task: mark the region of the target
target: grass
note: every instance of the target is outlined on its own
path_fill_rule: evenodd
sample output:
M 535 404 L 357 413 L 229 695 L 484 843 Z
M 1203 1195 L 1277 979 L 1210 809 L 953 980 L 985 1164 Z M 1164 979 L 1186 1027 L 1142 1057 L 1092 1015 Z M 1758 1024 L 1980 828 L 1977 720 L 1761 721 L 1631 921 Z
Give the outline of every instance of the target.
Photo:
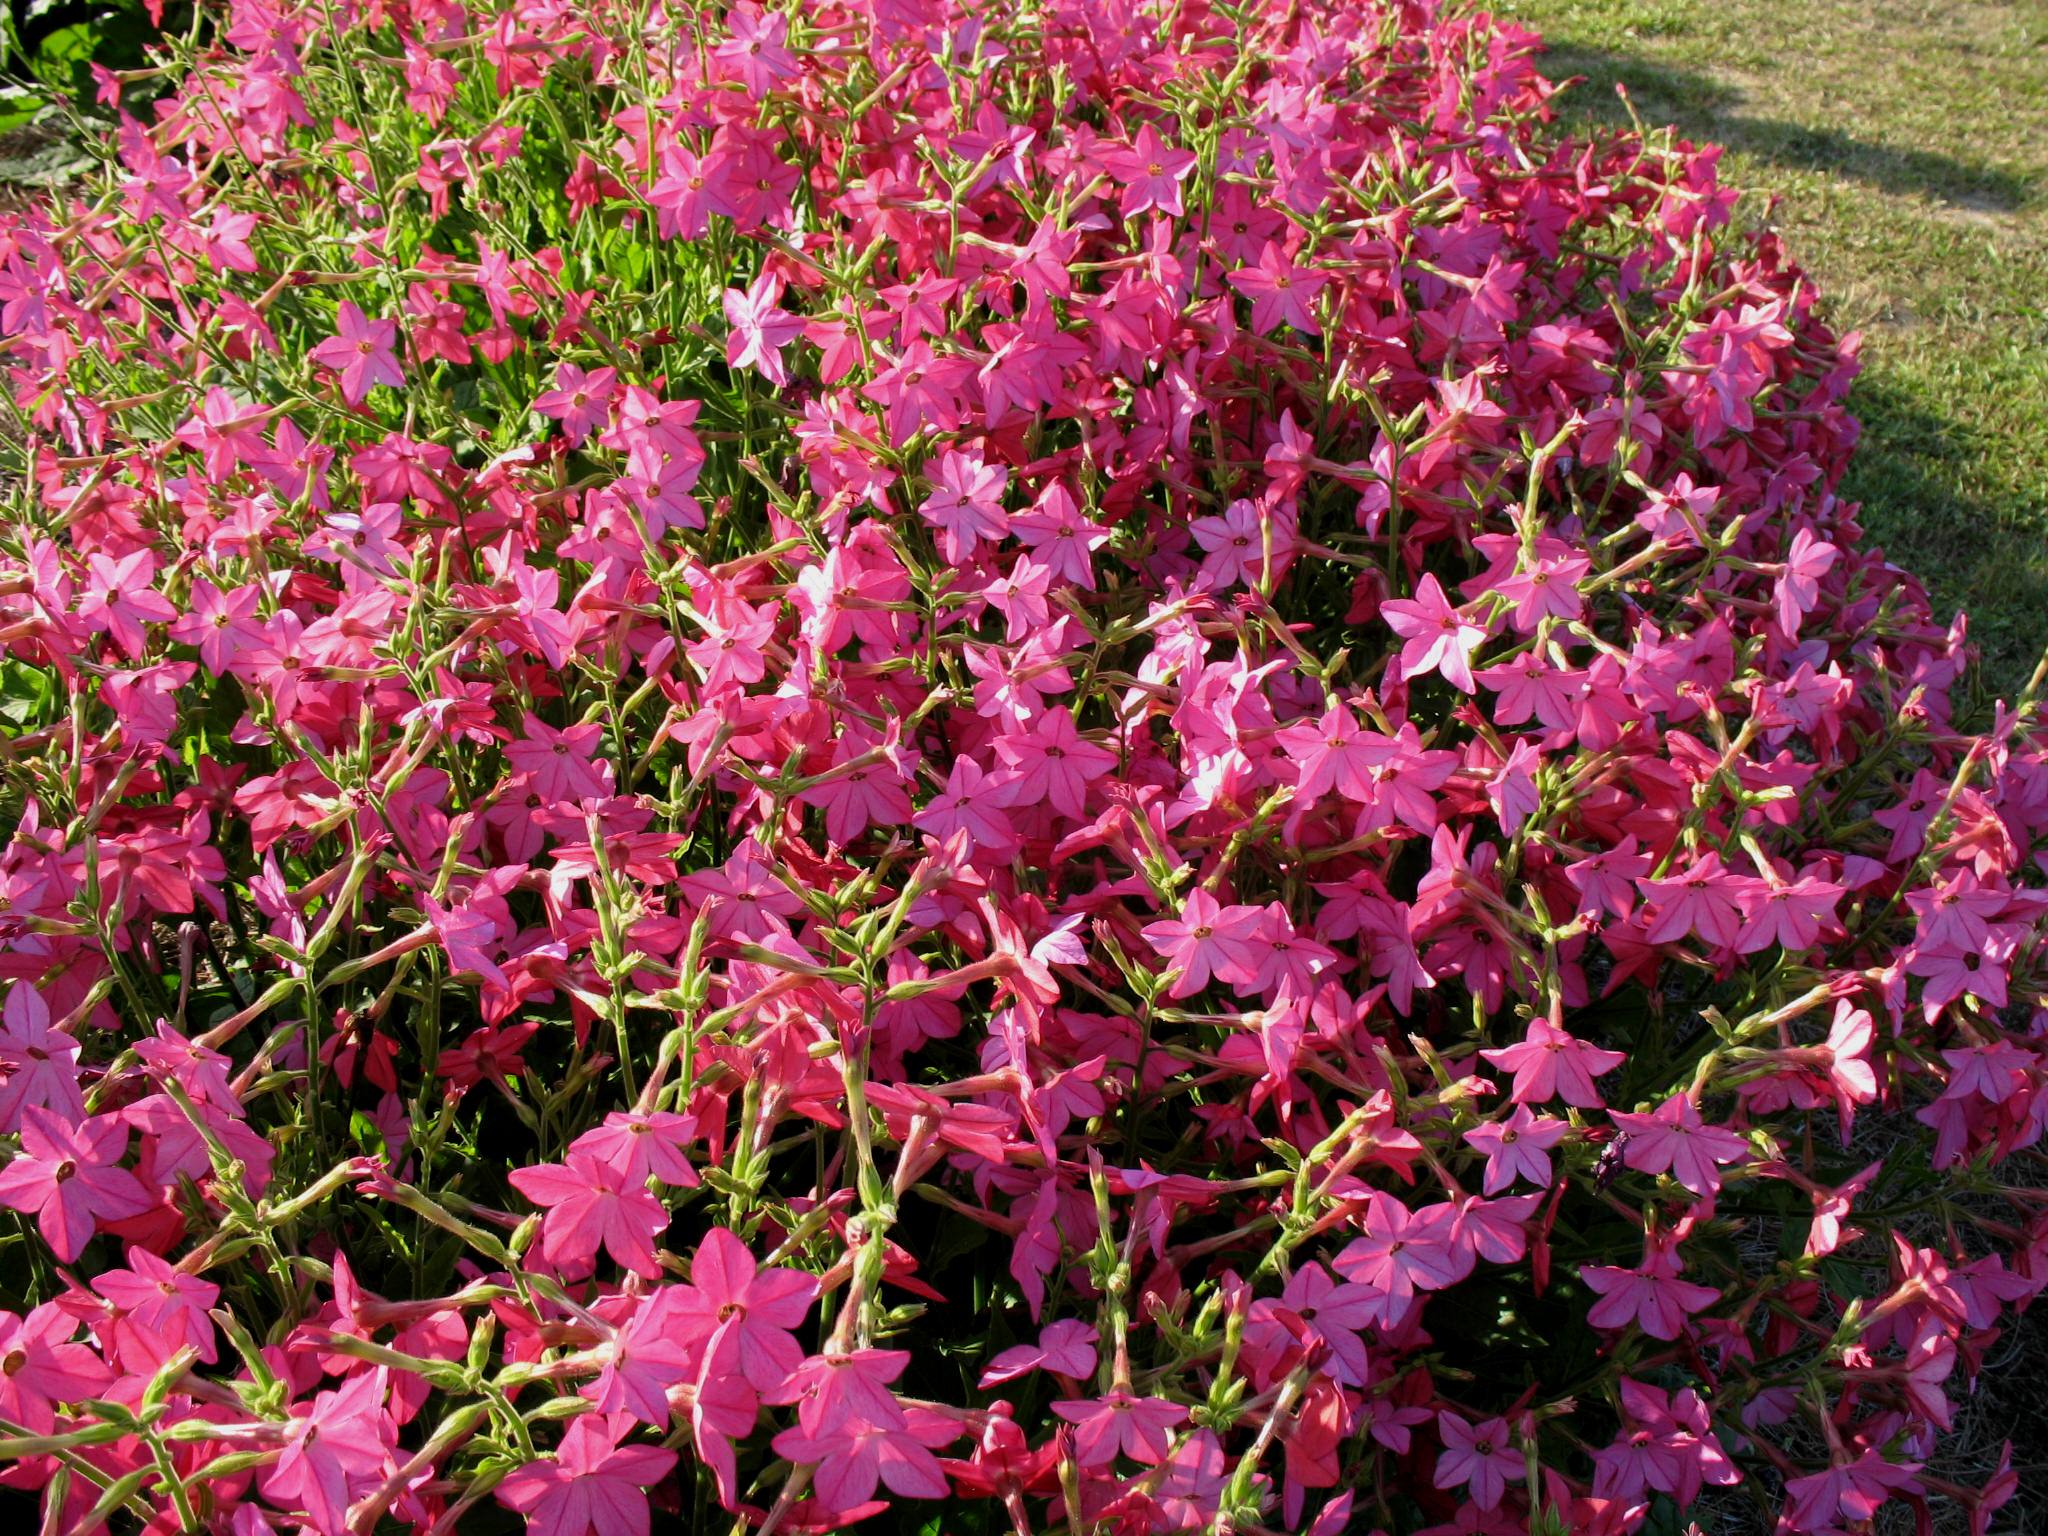
M 1646 124 L 1674 123 L 1685 137 L 1727 145 L 1723 179 L 1754 194 L 1747 213 L 1772 222 L 1820 283 L 1835 325 L 1865 332 L 1865 370 L 1852 399 L 1866 432 L 1843 491 L 1891 559 L 1925 579 L 1940 611 L 1966 610 L 1990 685 L 2009 698 L 2024 682 L 2048 639 L 2048 9 L 2026 0 L 1495 0 L 1498 11 L 1546 35 L 1552 78 L 1586 77 L 1559 101 L 1566 119 L 1586 126 L 1627 121 L 1615 86 L 1624 86 Z

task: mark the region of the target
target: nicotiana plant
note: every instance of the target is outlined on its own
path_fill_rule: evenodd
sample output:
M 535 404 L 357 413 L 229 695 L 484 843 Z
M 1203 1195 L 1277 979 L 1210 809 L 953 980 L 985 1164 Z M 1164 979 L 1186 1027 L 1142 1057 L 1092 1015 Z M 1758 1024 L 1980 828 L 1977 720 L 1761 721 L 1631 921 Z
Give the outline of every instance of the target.
M 0 989 L 0 1482 L 40 1495 L 43 1531 L 639 1534 L 671 1530 L 1143 1533 L 1862 1533 L 1897 1515 L 1988 1533 L 2018 1482 L 1949 1461 L 1957 1409 L 1993 1340 L 2048 1281 L 2042 1184 L 2048 743 L 2034 702 L 1977 699 L 1966 648 L 1839 500 L 1856 353 L 1773 237 L 1744 228 L 1713 151 L 1638 130 L 1581 142 L 1556 128 L 1530 33 L 1432 0 L 827 0 L 776 7 L 669 0 L 227 0 L 77 106 L 103 170 L 0 224 L 0 343 L 13 428 L 0 452 Z

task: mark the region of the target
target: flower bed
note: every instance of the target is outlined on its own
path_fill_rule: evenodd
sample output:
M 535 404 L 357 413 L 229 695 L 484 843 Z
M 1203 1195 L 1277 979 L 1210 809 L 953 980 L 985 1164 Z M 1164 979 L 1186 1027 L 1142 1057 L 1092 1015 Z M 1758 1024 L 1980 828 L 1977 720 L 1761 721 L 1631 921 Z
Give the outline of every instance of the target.
M 1859 1529 L 1888 1503 L 1989 1523 L 2016 1480 L 1943 1474 L 1945 1435 L 1987 1345 L 2048 1280 L 2036 1159 L 2047 749 L 2031 707 L 1970 708 L 1966 648 L 1837 500 L 1856 355 L 1774 239 L 1737 226 L 1711 150 L 1635 133 L 1582 144 L 1555 131 L 1530 34 L 1430 3 L 668 6 L 237 3 L 164 44 L 162 69 L 102 78 L 106 174 L 0 229 L 0 326 L 19 436 L 0 552 L 5 708 L 0 1198 L 21 1236 L 0 1246 L 0 1451 L 56 1529 L 423 1531 L 756 1530 L 1602 1532 L 1673 1529 L 1701 1499 L 1807 1536 Z

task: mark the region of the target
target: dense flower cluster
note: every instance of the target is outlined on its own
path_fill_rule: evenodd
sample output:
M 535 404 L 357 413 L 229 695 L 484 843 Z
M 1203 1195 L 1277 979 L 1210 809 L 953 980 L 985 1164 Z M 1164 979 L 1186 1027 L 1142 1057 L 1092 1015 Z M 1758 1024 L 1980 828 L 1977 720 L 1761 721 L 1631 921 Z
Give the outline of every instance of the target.
M 104 77 L 105 176 L 0 228 L 0 348 L 20 435 L 1 537 L 0 1133 L 2 1482 L 42 1492 L 49 1530 L 630 1533 L 746 1522 L 760 1531 L 1628 1533 L 1750 1508 L 1781 1533 L 1859 1532 L 1889 1502 L 1990 1523 L 2016 1482 L 1942 1474 L 1944 1435 L 1991 1338 L 2048 1280 L 2048 1199 L 2017 1173 L 2048 1118 L 2047 745 L 2030 704 L 1969 716 L 1965 648 L 1837 500 L 1856 357 L 1773 240 L 1737 229 L 1713 152 L 1634 132 L 1587 144 L 1557 134 L 1529 34 L 1425 0 L 872 0 L 707 9 L 675 0 L 229 0 L 134 78 Z

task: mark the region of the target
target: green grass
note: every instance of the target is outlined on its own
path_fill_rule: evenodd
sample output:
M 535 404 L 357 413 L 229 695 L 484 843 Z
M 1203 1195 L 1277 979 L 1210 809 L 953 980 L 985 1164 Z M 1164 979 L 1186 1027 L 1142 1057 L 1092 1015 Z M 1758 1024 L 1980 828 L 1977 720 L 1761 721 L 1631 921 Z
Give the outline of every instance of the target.
M 1723 179 L 1756 194 L 1747 215 L 1772 222 L 1821 286 L 1834 324 L 1865 332 L 1865 369 L 1852 400 L 1866 430 L 1843 494 L 1863 505 L 1862 523 L 1895 562 L 1923 577 L 1943 615 L 1962 608 L 1985 658 L 1986 681 L 2009 697 L 2025 680 L 2048 638 L 2048 8 L 2023 0 L 1497 0 L 1498 11 L 1546 35 L 1552 77 L 1586 76 L 1558 103 L 1567 120 L 1586 125 L 1627 121 L 1614 87 L 1624 84 L 1646 124 L 1674 123 L 1687 138 L 1727 145 Z

